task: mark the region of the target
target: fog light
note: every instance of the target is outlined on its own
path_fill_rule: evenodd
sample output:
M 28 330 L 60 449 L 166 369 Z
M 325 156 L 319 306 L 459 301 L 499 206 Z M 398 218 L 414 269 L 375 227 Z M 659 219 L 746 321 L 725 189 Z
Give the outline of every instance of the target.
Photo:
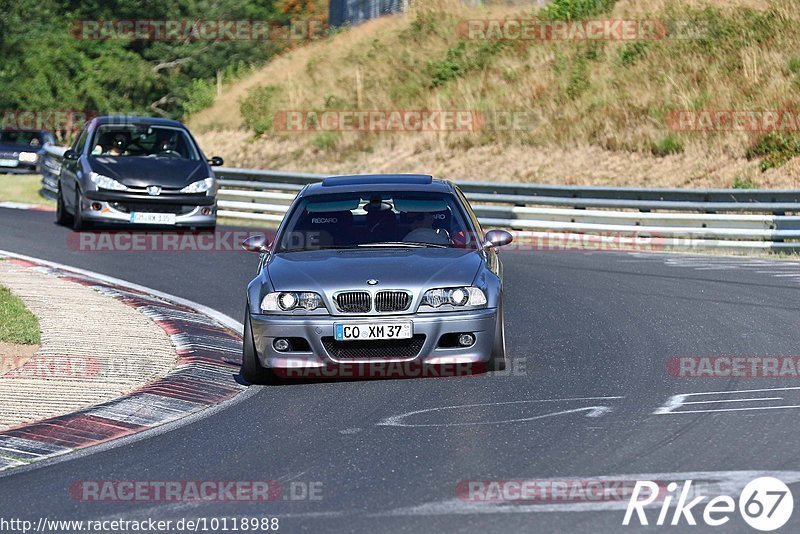
M 475 341 L 474 335 L 466 333 L 467 334 L 460 334 L 458 340 L 459 345 L 463 347 L 468 347 L 473 345 Z
M 211 214 L 211 209 L 209 208 L 202 208 L 201 213 L 203 214 L 201 215 L 206 215 L 206 216 Z
M 97 202 L 93 202 L 91 205 L 91 209 L 95 211 L 101 211 L 102 207 L 101 203 Z
M 291 346 L 289 341 L 287 339 L 279 338 L 274 341 L 273 345 L 276 351 L 281 352 L 285 352 L 289 351 Z

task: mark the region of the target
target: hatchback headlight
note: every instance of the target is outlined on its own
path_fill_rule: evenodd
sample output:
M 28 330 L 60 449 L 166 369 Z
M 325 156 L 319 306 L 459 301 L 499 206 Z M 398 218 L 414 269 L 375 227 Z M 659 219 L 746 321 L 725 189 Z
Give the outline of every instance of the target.
M 311 292 L 274 292 L 266 295 L 261 302 L 261 311 L 290 311 L 298 309 L 302 309 L 308 311 L 312 311 L 325 306 L 319 294 Z
M 487 304 L 487 299 L 485 293 L 479 287 L 459 287 L 455 288 L 449 288 L 433 289 L 428 291 L 423 295 L 422 304 L 436 308 L 445 305 L 450 305 L 456 307 L 467 307 L 482 306 Z
M 18 157 L 20 162 L 29 163 L 36 163 L 38 160 L 38 154 L 34 152 L 21 152 Z
M 191 194 L 208 192 L 210 190 L 214 187 L 214 178 L 206 178 L 206 179 L 195 182 L 187 186 L 180 190 L 181 193 L 187 193 Z
M 93 172 L 90 175 L 90 179 L 98 188 L 102 189 L 124 191 L 128 189 L 126 186 L 115 180 L 106 176 Z

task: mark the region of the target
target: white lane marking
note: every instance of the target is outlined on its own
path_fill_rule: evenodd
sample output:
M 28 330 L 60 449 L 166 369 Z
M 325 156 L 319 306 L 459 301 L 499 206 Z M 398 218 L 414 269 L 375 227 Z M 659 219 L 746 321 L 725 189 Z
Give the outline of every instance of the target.
M 729 402 L 747 402 L 762 401 L 783 400 L 783 397 L 757 397 L 759 398 L 745 399 L 729 399 L 717 400 L 699 401 L 683 402 L 682 405 L 707 404 L 713 404 Z
M 669 413 L 676 414 L 705 413 L 720 412 L 750 411 L 782 409 L 789 409 L 800 408 L 800 405 L 783 405 L 779 406 L 754 407 L 736 408 L 724 408 L 709 410 L 684 410 Z
M 586 417 L 599 417 L 611 411 L 611 407 L 603 406 L 590 406 L 554 412 L 530 417 L 495 421 L 487 421 L 440 423 L 410 424 L 403 422 L 406 418 L 423 413 L 438 412 L 468 408 L 510 405 L 514 404 L 581 401 L 594 400 L 613 400 L 625 398 L 620 396 L 613 396 L 609 397 L 593 397 L 525 400 L 458 405 L 432 408 L 413 411 L 385 418 L 379 422 L 376 426 L 423 427 L 439 427 L 502 424 L 531 421 L 561 415 L 587 411 Z
M 783 391 L 795 391 L 800 390 L 800 387 L 784 387 L 782 388 L 769 388 L 742 390 L 699 392 L 674 395 L 669 398 L 664 405 L 656 409 L 653 413 L 653 415 L 687 413 L 701 413 L 724 412 L 757 410 L 795 408 L 800 408 L 798 405 L 759 406 L 740 408 L 725 408 L 702 410 L 686 410 L 676 411 L 682 406 L 689 404 L 698 404 L 702 402 L 713 404 L 713 403 L 726 401 L 731 402 L 738 401 L 742 402 L 753 401 L 776 400 L 784 400 L 783 397 L 770 398 L 764 397 L 753 397 L 737 399 L 718 399 L 710 401 L 697 401 L 685 402 L 688 398 L 692 397 L 718 395 L 732 395 L 769 392 L 775 393 Z

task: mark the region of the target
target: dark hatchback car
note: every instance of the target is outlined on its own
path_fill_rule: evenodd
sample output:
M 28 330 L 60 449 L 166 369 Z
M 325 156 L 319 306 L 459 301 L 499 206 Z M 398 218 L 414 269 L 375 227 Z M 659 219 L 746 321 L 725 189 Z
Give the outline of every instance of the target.
M 0 130 L 0 173 L 33 173 L 38 172 L 44 153 L 44 146 L 48 144 L 55 145 L 55 136 L 50 132 L 45 130 L 5 128 Z
M 153 225 L 211 230 L 216 227 L 216 203 L 217 183 L 211 166 L 223 165 L 222 158 L 207 159 L 187 128 L 180 122 L 166 119 L 139 117 L 96 117 L 86 124 L 72 147 L 65 152 L 59 182 L 57 217 L 59 224 L 71 226 L 78 231 L 90 223 Z

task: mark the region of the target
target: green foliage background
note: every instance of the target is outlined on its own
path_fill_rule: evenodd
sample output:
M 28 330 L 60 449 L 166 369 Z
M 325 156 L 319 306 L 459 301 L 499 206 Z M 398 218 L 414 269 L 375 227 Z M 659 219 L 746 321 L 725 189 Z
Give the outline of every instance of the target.
M 0 0 L 0 110 L 80 110 L 95 113 L 136 113 L 177 118 L 207 106 L 213 97 L 218 70 L 227 81 L 236 78 L 253 66 L 262 64 L 280 50 L 282 43 L 265 41 L 172 41 L 150 42 L 114 40 L 81 40 L 73 35 L 74 24 L 81 20 L 118 20 L 123 19 L 188 20 L 208 19 L 215 20 L 266 20 L 283 25 L 289 20 L 274 0 Z M 157 65 L 180 60 L 177 65 L 168 68 L 154 69 Z

